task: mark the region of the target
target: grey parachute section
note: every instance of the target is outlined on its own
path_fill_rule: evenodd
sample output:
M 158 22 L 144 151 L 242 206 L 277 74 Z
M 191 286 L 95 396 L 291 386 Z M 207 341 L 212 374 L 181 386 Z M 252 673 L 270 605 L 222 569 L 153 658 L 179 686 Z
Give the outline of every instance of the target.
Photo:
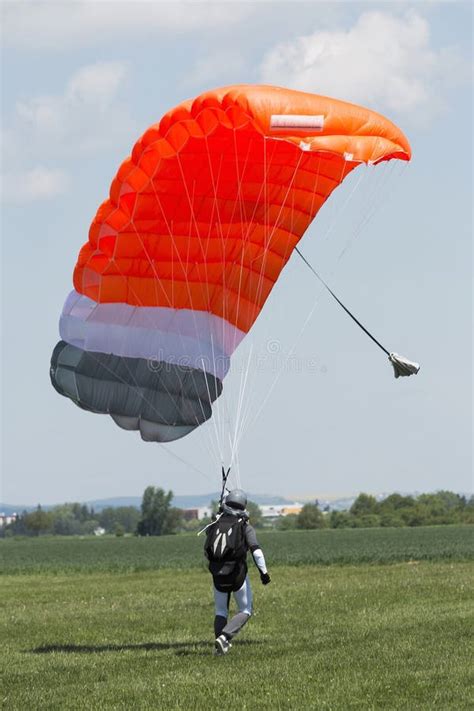
M 127 430 L 138 430 L 145 441 L 165 442 L 180 439 L 212 416 L 212 404 L 222 392 L 222 383 L 220 379 L 204 371 L 189 367 L 157 361 L 86 351 L 60 340 L 52 354 L 50 372 L 52 384 L 59 393 L 69 398 L 82 408 L 97 413 L 109 414 L 120 427 Z

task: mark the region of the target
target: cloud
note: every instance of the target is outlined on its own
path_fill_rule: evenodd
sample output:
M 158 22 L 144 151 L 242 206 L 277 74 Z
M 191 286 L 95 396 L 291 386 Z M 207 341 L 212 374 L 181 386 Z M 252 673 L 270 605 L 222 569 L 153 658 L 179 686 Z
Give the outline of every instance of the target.
M 26 138 L 31 151 L 45 151 L 66 154 L 90 151 L 112 145 L 122 135 L 130 131 L 132 127 L 127 107 L 121 104 L 118 97 L 119 91 L 127 77 L 127 64 L 120 62 L 101 62 L 81 68 L 70 78 L 62 94 L 40 96 L 18 102 L 16 106 L 14 122 L 16 137 Z
M 65 191 L 70 183 L 65 177 L 61 162 L 79 159 L 110 148 L 115 149 L 137 132 L 130 115 L 127 104 L 120 101 L 120 93 L 128 75 L 127 65 L 122 62 L 100 62 L 82 67 L 71 76 L 62 93 L 51 95 L 42 95 L 17 102 L 13 113 L 2 134 L 2 164 L 7 174 L 3 179 L 5 200 L 25 202 L 29 200 L 48 199 Z
M 7 173 L 2 176 L 2 198 L 5 203 L 14 204 L 22 204 L 37 200 L 51 199 L 67 191 L 69 181 L 68 177 L 62 170 L 49 169 L 42 166 L 38 166 L 25 172 Z
M 437 87 L 448 79 L 449 70 L 458 62 L 456 52 L 446 49 L 435 51 L 430 45 L 429 24 L 416 12 L 410 11 L 400 18 L 383 11 L 364 12 L 349 30 L 318 31 L 277 45 L 266 54 L 259 69 L 262 81 L 331 96 L 339 97 L 377 109 L 420 117 L 437 112 L 442 104 Z
M 147 36 L 171 32 L 186 33 L 201 30 L 211 31 L 220 26 L 228 27 L 244 18 L 253 11 L 250 3 L 230 2 L 209 3 L 172 1 L 168 2 L 157 2 L 153 0 L 138 2 L 97 1 L 76 0 L 72 2 L 15 2 L 5 3 L 3 8 L 4 42 L 6 46 L 32 50 L 38 49 L 55 51 L 79 47 L 109 44 L 122 38 L 128 42 Z

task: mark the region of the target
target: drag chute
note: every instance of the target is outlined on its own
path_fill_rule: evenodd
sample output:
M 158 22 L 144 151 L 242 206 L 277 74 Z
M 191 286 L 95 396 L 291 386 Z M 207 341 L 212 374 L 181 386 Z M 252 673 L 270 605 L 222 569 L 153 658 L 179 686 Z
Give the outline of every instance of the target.
M 375 112 L 338 100 L 276 87 L 243 85 L 209 91 L 174 108 L 144 133 L 120 168 L 111 185 L 109 198 L 100 206 L 90 228 L 89 239 L 81 249 L 74 273 L 74 289 L 66 300 L 60 320 L 60 340 L 51 359 L 51 379 L 55 388 L 85 410 L 109 414 L 121 428 L 140 431 L 144 440 L 164 442 L 182 438 L 212 416 L 212 403 L 220 396 L 232 354 L 253 325 L 290 255 L 325 201 L 350 172 L 360 164 L 375 164 L 393 159 L 410 160 L 409 141 L 393 123 Z

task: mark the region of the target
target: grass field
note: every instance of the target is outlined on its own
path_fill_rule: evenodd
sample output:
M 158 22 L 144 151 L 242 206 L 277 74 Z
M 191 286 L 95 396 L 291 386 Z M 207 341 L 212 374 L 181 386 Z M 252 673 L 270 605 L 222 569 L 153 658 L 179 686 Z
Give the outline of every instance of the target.
M 474 554 L 474 526 L 436 526 L 430 527 L 387 529 L 382 528 L 271 532 L 258 532 L 259 540 L 269 561 L 274 565 L 290 565 L 384 563 L 414 560 L 447 560 L 460 561 L 472 558 Z M 17 574 L 31 573 L 90 572 L 97 570 L 116 572 L 137 571 L 164 568 L 188 569 L 204 567 L 202 552 L 203 538 L 191 535 L 143 538 L 87 537 L 60 537 L 12 539 L 0 541 L 0 568 L 4 573 Z
M 473 622 L 472 598 L 473 566 L 469 559 L 469 528 L 418 529 L 415 537 L 400 538 L 400 531 L 328 531 L 293 534 L 269 534 L 261 537 L 271 566 L 272 584 L 263 588 L 254 573 L 255 614 L 227 657 L 215 658 L 212 654 L 213 610 L 209 576 L 197 559 L 194 567 L 186 570 L 180 555 L 194 551 L 194 538 L 149 539 L 137 559 L 136 539 L 3 541 L 0 546 L 10 573 L 0 577 L 2 706 L 7 709 L 207 709 L 396 709 L 472 709 L 472 689 L 468 688 L 471 662 L 469 633 Z M 67 569 L 70 558 L 80 550 L 82 571 Z M 308 565 L 308 545 L 318 559 L 339 565 Z M 361 561 L 360 545 L 373 552 L 370 565 Z M 115 572 L 108 571 L 104 551 L 114 557 Z M 386 565 L 404 551 L 405 561 Z M 349 542 L 345 535 L 360 537 Z

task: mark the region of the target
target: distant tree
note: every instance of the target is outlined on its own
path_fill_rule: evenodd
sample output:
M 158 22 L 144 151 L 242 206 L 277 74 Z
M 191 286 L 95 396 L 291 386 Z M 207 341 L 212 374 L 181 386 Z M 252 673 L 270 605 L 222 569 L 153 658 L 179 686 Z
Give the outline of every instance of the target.
M 176 533 L 180 527 L 182 522 L 182 511 L 171 506 L 173 495 L 172 491 L 165 493 L 164 489 L 148 486 L 144 492 L 141 507 L 141 516 L 137 525 L 137 531 L 138 535 L 145 536 L 147 535 L 156 536 Z
M 436 492 L 437 498 L 443 502 L 446 511 L 455 511 L 464 509 L 466 502 L 465 497 L 450 491 L 445 490 L 441 490 Z
M 53 517 L 51 512 L 44 512 L 39 504 L 37 509 L 31 513 L 27 513 L 24 517 L 24 525 L 27 533 L 37 536 L 43 533 L 51 532 L 53 523 Z
M 98 519 L 101 527 L 105 529 L 106 532 L 112 532 L 114 526 L 116 522 L 116 511 L 114 507 L 105 507 L 98 515 Z
M 56 512 L 52 512 L 53 519 L 52 532 L 56 535 L 80 535 L 83 531 L 81 522 L 74 517 L 71 513 L 65 512 Z
M 247 506 L 247 510 L 249 514 L 250 523 L 251 523 L 253 527 L 258 528 L 263 528 L 263 518 L 262 513 L 259 507 L 256 503 L 252 501 L 248 501 Z
M 350 509 L 350 513 L 355 516 L 365 515 L 370 514 L 376 514 L 378 511 L 378 505 L 376 500 L 374 496 L 362 493 L 355 499 Z
M 316 503 L 308 503 L 303 506 L 300 512 L 297 516 L 297 527 L 300 529 L 315 529 L 324 528 L 326 525 L 325 517 L 319 508 L 317 501 Z
M 461 519 L 463 523 L 470 524 L 474 524 L 474 496 L 471 496 L 469 500 L 467 500 L 461 514 Z
M 432 521 L 432 517 L 428 506 L 419 503 L 415 503 L 415 506 L 401 510 L 401 516 L 407 526 L 413 527 L 418 526 L 429 525 Z
M 389 512 L 380 514 L 380 525 L 383 527 L 402 527 L 405 525 L 403 520 L 399 514 L 395 512 Z
M 89 509 L 86 504 L 83 504 L 76 502 L 69 504 L 65 504 L 64 506 L 68 507 L 71 512 L 73 517 L 78 521 L 82 523 L 91 518 L 93 518 L 94 514 L 93 509 Z
M 162 535 L 169 535 L 178 533 L 182 529 L 183 525 L 183 512 L 181 508 L 175 507 L 170 507 L 167 514 L 164 526 L 162 531 Z
M 85 503 L 81 506 L 80 513 L 80 519 L 81 523 L 83 523 L 88 520 L 91 516 L 91 512 Z
M 81 535 L 92 535 L 96 529 L 100 527 L 100 522 L 96 519 L 90 518 L 81 525 Z
M 445 516 L 448 512 L 448 508 L 444 499 L 436 494 L 430 493 L 428 494 L 421 494 L 417 499 L 417 508 L 419 509 L 422 507 L 425 511 L 427 517 L 432 518 L 440 518 Z
M 116 525 L 119 525 L 123 527 L 125 533 L 131 533 L 135 532 L 140 518 L 140 512 L 133 506 L 123 506 L 121 507 L 107 507 L 102 510 L 98 516 L 98 520 L 101 526 L 108 532 L 113 532 Z
M 91 533 L 98 525 L 98 521 L 94 517 L 94 510 L 82 504 L 76 503 L 66 503 L 58 505 L 52 508 L 50 512 L 52 517 L 52 533 L 56 535 L 78 535 Z
M 284 516 L 279 517 L 276 522 L 276 528 L 283 531 L 288 530 L 295 530 L 298 526 L 298 514 L 289 514 Z
M 193 518 L 195 519 L 183 520 L 181 527 L 181 530 L 188 532 L 197 532 L 205 527 L 210 521 L 210 519 L 207 520 L 203 519 L 199 519 Z
M 346 511 L 338 511 L 334 510 L 330 513 L 329 520 L 329 526 L 332 528 L 349 528 L 354 526 L 353 517 Z
M 152 486 L 148 486 L 145 490 L 143 494 L 141 506 L 141 516 L 137 525 L 137 533 L 140 535 L 161 535 L 162 524 L 168 509 L 171 505 L 172 493 L 170 490 L 167 496 L 162 488 L 157 490 Z
M 380 526 L 380 516 L 376 514 L 372 513 L 373 514 L 362 514 L 357 516 L 353 516 L 353 526 L 356 528 L 369 528 L 376 527 Z
M 139 520 L 140 515 L 138 510 L 133 506 L 124 506 L 122 507 L 117 507 L 116 512 L 116 518 L 117 522 L 123 526 L 126 533 L 130 533 L 135 531 Z
M 125 533 L 124 527 L 119 523 L 117 522 L 114 527 L 113 534 L 118 537 L 123 537 Z
M 433 494 L 423 494 L 418 497 L 417 503 L 425 507 L 429 510 L 429 514 L 430 522 L 434 524 L 446 524 L 455 523 L 460 521 L 462 512 L 465 508 L 466 504 L 465 498 L 449 491 L 439 491 Z
M 395 493 L 388 496 L 379 503 L 379 509 L 380 513 L 391 511 L 396 511 L 402 509 L 414 507 L 416 503 L 414 498 L 410 496 L 405 496 Z

